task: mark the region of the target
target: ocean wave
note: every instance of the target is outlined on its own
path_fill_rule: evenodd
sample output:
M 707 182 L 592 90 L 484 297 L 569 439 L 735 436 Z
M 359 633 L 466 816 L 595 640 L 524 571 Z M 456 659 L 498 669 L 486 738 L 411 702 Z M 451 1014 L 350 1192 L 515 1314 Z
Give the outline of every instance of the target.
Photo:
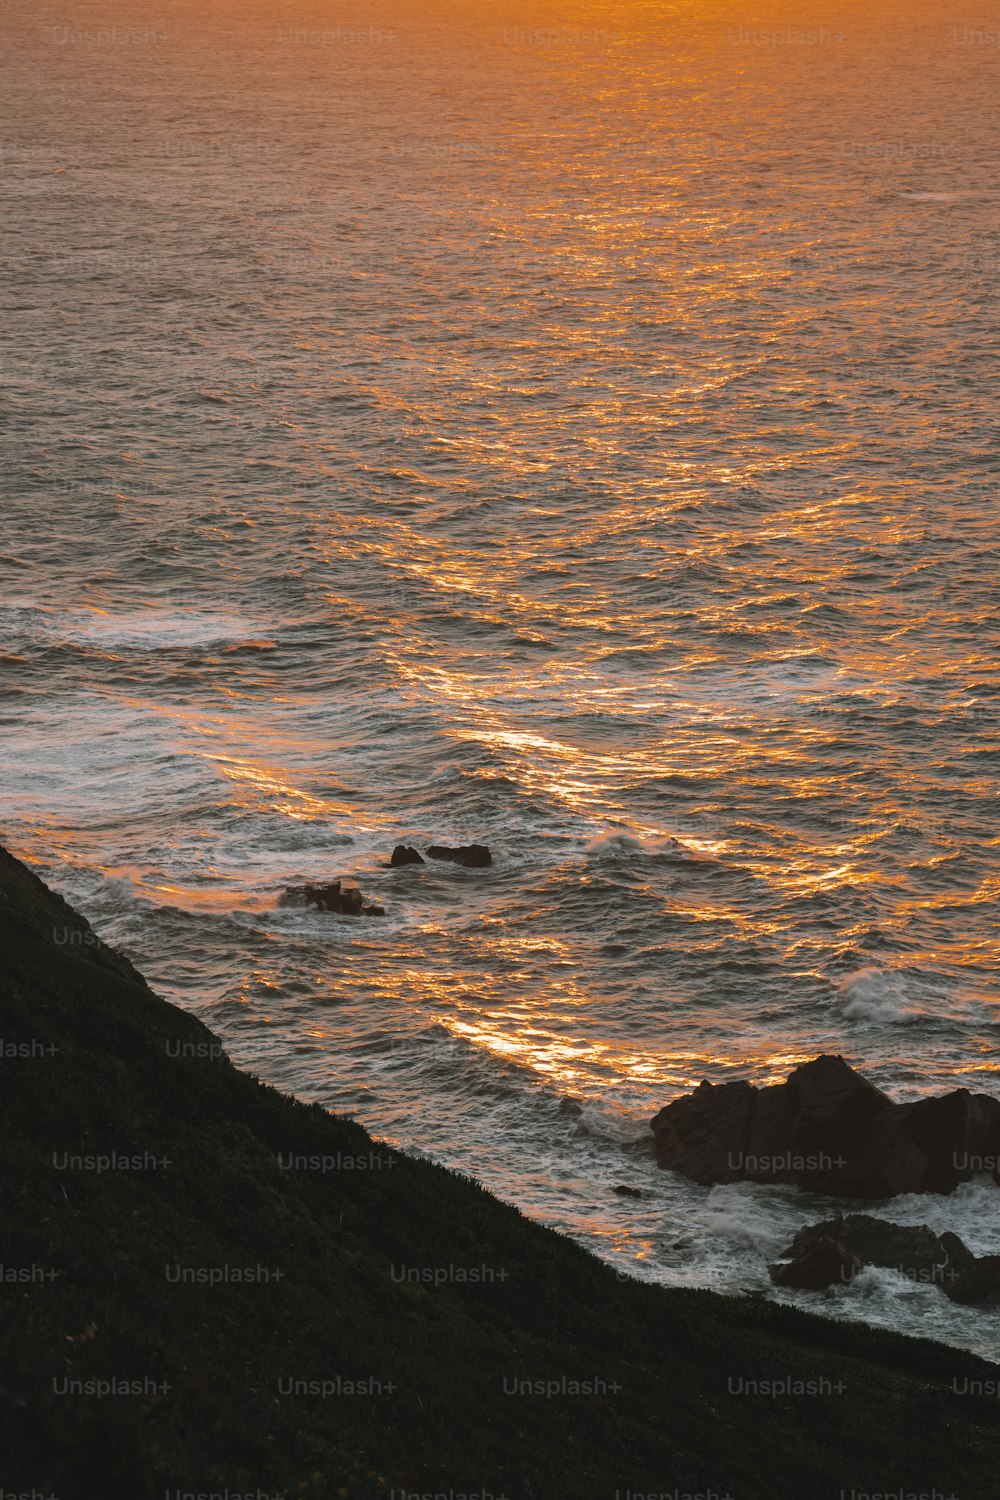
M 837 1001 L 844 1015 L 851 1020 L 877 1021 L 881 1023 L 896 1024 L 918 1020 L 923 1013 L 921 1009 L 908 1003 L 905 979 L 898 971 L 886 971 L 873 966 L 860 968 L 845 975 L 836 981 Z
M 686 844 L 673 835 L 659 834 L 640 835 L 622 831 L 597 835 L 586 844 L 586 851 L 588 855 L 616 858 L 625 858 L 637 855 L 649 858 L 681 861 L 715 862 L 716 857 L 705 849 Z

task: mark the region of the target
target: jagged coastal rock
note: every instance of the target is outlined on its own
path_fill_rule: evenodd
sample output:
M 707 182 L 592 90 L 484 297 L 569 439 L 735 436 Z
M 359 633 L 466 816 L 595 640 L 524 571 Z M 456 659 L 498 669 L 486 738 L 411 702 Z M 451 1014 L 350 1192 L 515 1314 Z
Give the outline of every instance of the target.
M 769 1269 L 771 1279 L 776 1285 L 790 1289 L 820 1291 L 834 1285 L 849 1283 L 863 1268 L 863 1263 L 838 1240 L 825 1234 L 816 1233 L 796 1248 L 792 1247 L 784 1255 L 793 1254 L 789 1264 L 774 1264 Z M 817 1231 L 826 1226 L 816 1226 Z
M 416 849 L 410 846 L 399 844 L 394 849 L 390 861 L 391 867 L 398 867 L 413 864 L 425 864 L 424 859 Z
M 948 1231 L 939 1236 L 926 1226 L 905 1226 L 865 1215 L 849 1215 L 802 1228 L 782 1255 L 782 1261 L 769 1267 L 770 1278 L 778 1286 L 816 1291 L 850 1281 L 865 1266 L 871 1265 L 896 1270 L 918 1282 L 939 1286 L 952 1300 L 965 1304 L 979 1302 L 1000 1294 L 1000 1256 L 976 1257 L 958 1236 Z
M 911 1103 L 896 1103 L 837 1056 L 824 1055 L 797 1068 L 783 1084 L 759 1089 L 743 1080 L 715 1086 L 704 1080 L 695 1091 L 666 1105 L 651 1122 L 658 1164 L 706 1185 L 739 1181 L 782 1182 L 837 1196 L 877 1199 L 913 1192 L 946 1193 L 985 1170 L 1000 1183 L 1000 1100 L 963 1089 Z
M 354 916 L 381 916 L 385 914 L 384 908 L 376 904 L 365 903 L 359 887 L 355 882 L 347 880 L 337 880 L 325 885 L 313 885 L 309 884 L 287 887 L 279 903 L 286 906 L 312 905 L 321 911 Z
M 451 848 L 446 846 L 432 846 L 427 850 L 428 858 L 453 862 L 468 868 L 478 868 L 490 866 L 492 862 L 492 856 L 489 847 L 479 844 Z
M 942 1288 L 953 1301 L 965 1304 L 972 1304 L 1000 1295 L 1000 1255 L 990 1255 L 979 1257 L 972 1256 L 965 1265 L 956 1264 L 956 1274 L 942 1282 Z M 942 1236 L 942 1240 L 958 1238 L 955 1236 Z

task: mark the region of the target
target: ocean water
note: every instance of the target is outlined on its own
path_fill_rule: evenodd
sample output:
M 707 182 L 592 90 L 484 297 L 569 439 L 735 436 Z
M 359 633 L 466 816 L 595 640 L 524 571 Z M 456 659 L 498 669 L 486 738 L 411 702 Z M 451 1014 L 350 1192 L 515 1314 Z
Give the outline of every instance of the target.
M 361 1121 L 380 1137 L 455 1166 L 634 1275 L 671 1284 L 759 1290 L 827 1313 L 935 1336 L 1000 1359 L 1000 1310 L 953 1307 L 939 1292 L 879 1270 L 822 1297 L 772 1293 L 765 1268 L 797 1229 L 835 1206 L 781 1187 L 696 1187 L 652 1163 L 648 1119 L 703 1078 L 775 1081 L 820 1051 L 837 1051 L 900 1099 L 960 1086 L 1000 1093 L 996 350 L 1000 263 L 996 13 L 932 4 L 755 10 L 691 0 L 604 6 L 330 5 L 42 5 L 13 0 L 0 59 L 0 406 L 5 456 L 0 479 L 0 835 L 141 966 L 154 988 L 212 1025 L 238 1065 Z M 945 1198 L 896 1199 L 885 1216 L 958 1231 L 977 1252 L 1000 1252 L 997 1188 L 982 1179 Z M 388 913 L 368 923 L 277 906 L 286 883 L 352 876 Z M 386 868 L 393 844 L 477 841 L 494 849 L 492 869 Z

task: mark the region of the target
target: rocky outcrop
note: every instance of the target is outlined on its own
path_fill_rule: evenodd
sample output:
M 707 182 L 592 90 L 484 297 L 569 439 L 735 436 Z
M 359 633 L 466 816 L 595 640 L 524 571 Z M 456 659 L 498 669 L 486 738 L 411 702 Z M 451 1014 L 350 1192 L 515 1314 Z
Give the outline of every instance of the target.
M 398 867 L 413 864 L 425 864 L 424 859 L 416 849 L 412 847 L 399 844 L 394 849 L 390 861 L 391 867 Z
M 452 848 L 445 846 L 431 846 L 427 851 L 428 858 L 453 862 L 468 868 L 478 868 L 490 866 L 492 862 L 491 852 L 486 846 L 477 844 Z
M 788 1264 L 775 1264 L 770 1269 L 771 1279 L 778 1285 L 804 1287 L 812 1285 L 801 1276 L 801 1267 L 814 1261 L 818 1250 L 834 1245 L 843 1260 L 852 1262 L 856 1268 L 850 1275 L 832 1274 L 813 1289 L 850 1279 L 866 1264 L 898 1270 L 916 1280 L 941 1282 L 949 1267 L 949 1254 L 941 1239 L 926 1226 L 904 1226 L 865 1215 L 849 1215 L 802 1228 L 781 1256 Z M 957 1244 L 959 1257 L 969 1257 L 958 1236 L 950 1236 Z
M 848 1284 L 863 1268 L 862 1262 L 853 1255 L 836 1239 L 818 1233 L 801 1247 L 788 1264 L 775 1264 L 769 1268 L 771 1279 L 776 1285 L 791 1289 L 818 1291 L 836 1285 Z M 817 1231 L 824 1226 L 816 1226 Z
M 784 1252 L 781 1261 L 768 1268 L 772 1281 L 780 1287 L 817 1290 L 848 1282 L 865 1266 L 871 1265 L 895 1270 L 917 1282 L 938 1286 L 955 1302 L 972 1303 L 1000 1294 L 1000 1256 L 976 1257 L 956 1234 L 947 1232 L 939 1236 L 926 1226 L 905 1226 L 865 1215 L 849 1215 L 802 1228 Z
M 978 1303 L 1000 1294 L 1000 1256 L 991 1255 L 980 1257 L 972 1257 L 970 1263 L 956 1272 L 955 1276 L 944 1282 L 942 1288 L 953 1301 L 964 1304 Z
M 427 859 L 452 862 L 468 868 L 482 868 L 492 865 L 492 855 L 488 847 L 480 844 L 453 847 L 433 845 L 427 851 Z M 395 868 L 426 863 L 425 859 L 415 847 L 398 844 L 394 847 L 388 866 Z
M 359 887 L 355 882 L 347 880 L 337 880 L 325 885 L 303 885 L 287 887 L 279 904 L 287 906 L 312 906 L 321 911 L 354 916 L 384 916 L 384 908 L 378 905 L 365 903 Z
M 651 1122 L 658 1163 L 704 1184 L 741 1181 L 782 1182 L 830 1195 L 877 1199 L 912 1192 L 946 1193 L 986 1169 L 1000 1182 L 1000 1100 L 963 1089 L 913 1103 L 897 1104 L 837 1056 L 825 1055 L 797 1068 L 783 1084 L 760 1089 L 742 1080 L 717 1086 L 703 1081 L 695 1091 L 668 1104 Z

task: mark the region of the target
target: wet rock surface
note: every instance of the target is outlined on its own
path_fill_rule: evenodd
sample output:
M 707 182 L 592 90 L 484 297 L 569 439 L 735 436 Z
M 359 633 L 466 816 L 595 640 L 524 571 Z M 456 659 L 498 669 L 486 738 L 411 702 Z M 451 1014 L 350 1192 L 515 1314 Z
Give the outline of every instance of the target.
M 394 849 L 390 861 L 391 867 L 399 867 L 414 864 L 425 864 L 424 859 L 416 849 L 410 846 L 399 844 Z
M 976 1257 L 958 1236 L 949 1232 L 938 1235 L 925 1225 L 907 1226 L 856 1213 L 802 1228 L 782 1255 L 783 1262 L 768 1267 L 772 1282 L 779 1286 L 816 1291 L 848 1282 L 866 1266 L 877 1266 L 901 1272 L 915 1282 L 937 1286 L 956 1303 L 977 1303 L 1000 1294 L 1000 1256 Z
M 670 1103 L 651 1122 L 658 1163 L 706 1185 L 739 1181 L 782 1182 L 835 1196 L 875 1199 L 913 1192 L 945 1193 L 984 1170 L 995 1171 L 1000 1155 L 1000 1100 L 963 1089 L 912 1103 L 896 1103 L 838 1056 L 824 1055 L 796 1069 L 783 1084 L 760 1089 L 743 1080 L 719 1085 L 702 1082 L 694 1092 Z
M 384 908 L 378 905 L 365 903 L 359 886 L 351 880 L 336 880 L 325 885 L 307 884 L 287 887 L 280 901 L 282 906 L 311 906 L 321 911 L 353 916 L 384 916 Z
M 455 863 L 468 868 L 480 868 L 490 866 L 492 862 L 491 852 L 487 846 L 479 844 L 473 844 L 466 846 L 453 847 L 432 845 L 427 851 L 428 858 Z

